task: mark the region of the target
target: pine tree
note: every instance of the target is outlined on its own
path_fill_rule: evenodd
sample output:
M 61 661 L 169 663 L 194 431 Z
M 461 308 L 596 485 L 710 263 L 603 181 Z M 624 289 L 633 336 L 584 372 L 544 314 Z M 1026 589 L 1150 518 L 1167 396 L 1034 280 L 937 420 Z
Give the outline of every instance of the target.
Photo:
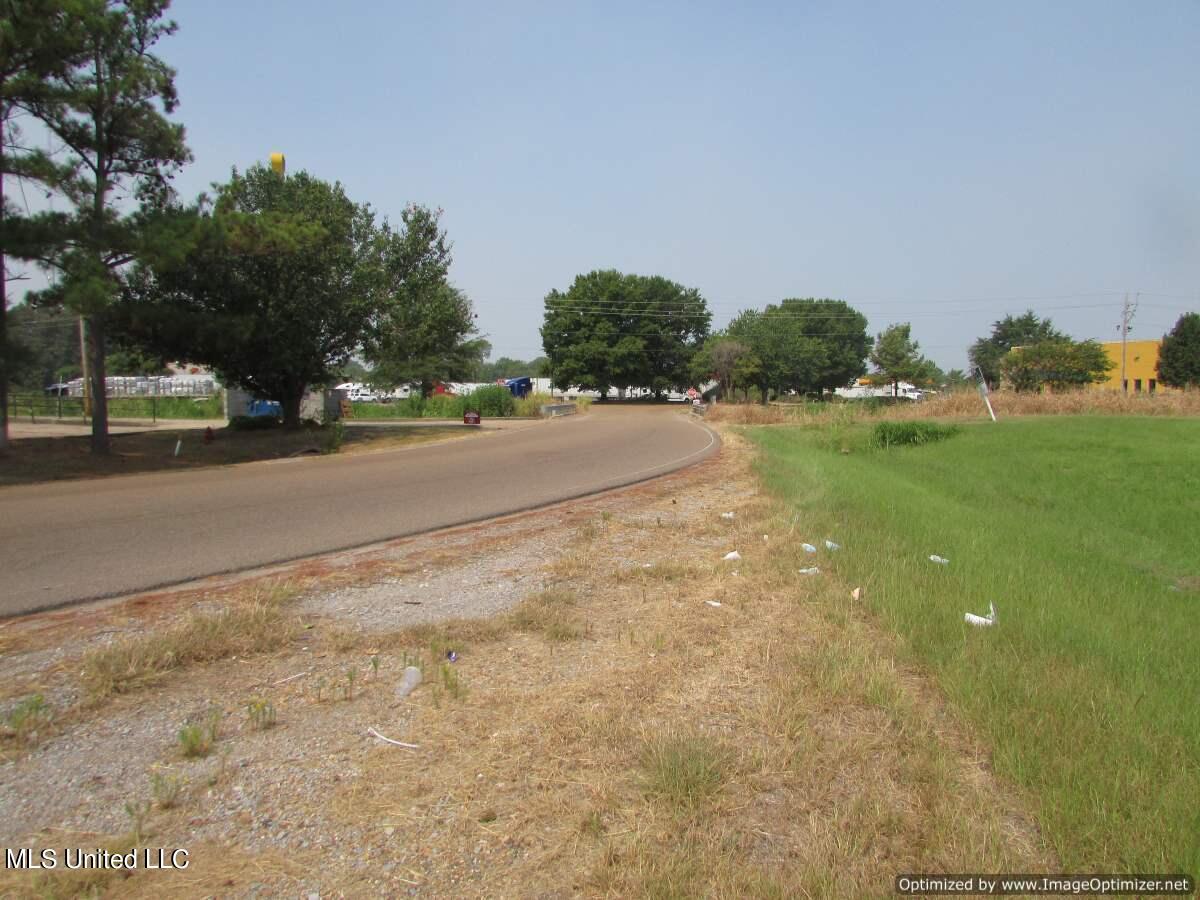
M 24 144 L 20 120 L 34 104 L 46 102 L 56 80 L 78 61 L 81 48 L 76 21 L 63 0 L 0 0 L 0 451 L 8 445 L 8 390 L 14 353 L 9 344 L 7 321 L 8 258 L 30 259 L 40 255 L 28 217 L 9 204 L 4 192 L 5 179 L 54 186 L 64 174 L 45 152 Z M 38 230 L 45 231 L 46 221 L 42 221 Z
M 170 0 L 139 0 L 125 4 L 111 0 L 72 0 L 71 9 L 81 45 L 78 62 L 52 80 L 52 89 L 29 106 L 62 145 L 72 175 L 58 186 L 71 208 L 58 245 L 46 262 L 63 276 L 55 297 L 86 318 L 89 389 L 93 404 L 92 452 L 106 454 L 109 446 L 105 384 L 106 312 L 119 294 L 123 275 L 146 237 L 144 210 L 161 206 L 171 194 L 169 182 L 178 168 L 190 160 L 182 126 L 166 119 L 177 107 L 173 70 L 151 52 L 158 41 L 176 31 L 175 23 L 162 20 Z M 138 212 L 123 214 L 117 206 L 121 197 L 134 197 L 142 203 Z

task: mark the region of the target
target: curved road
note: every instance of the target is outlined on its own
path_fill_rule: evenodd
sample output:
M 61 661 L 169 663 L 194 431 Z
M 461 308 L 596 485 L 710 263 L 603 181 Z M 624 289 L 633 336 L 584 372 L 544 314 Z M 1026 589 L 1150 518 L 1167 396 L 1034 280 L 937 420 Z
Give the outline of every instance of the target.
M 0 616 L 10 616 L 86 600 L 132 593 L 205 576 L 276 563 L 510 513 L 654 477 L 703 459 L 716 448 L 716 437 L 693 418 L 674 409 L 617 407 L 479 438 L 405 450 L 341 457 L 303 458 L 179 473 L 131 476 L 0 489 Z

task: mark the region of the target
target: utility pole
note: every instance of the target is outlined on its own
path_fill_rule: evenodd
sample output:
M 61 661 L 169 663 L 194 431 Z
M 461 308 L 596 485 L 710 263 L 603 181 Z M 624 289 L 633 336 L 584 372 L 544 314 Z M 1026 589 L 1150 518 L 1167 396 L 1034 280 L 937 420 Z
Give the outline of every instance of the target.
M 1121 385 L 1123 393 L 1128 393 L 1127 364 L 1127 340 L 1132 321 L 1137 309 L 1140 293 L 1139 291 L 1131 305 L 1127 292 L 1125 295 L 1123 303 L 1121 324 L 1120 326 L 1122 347 L 1121 358 Z

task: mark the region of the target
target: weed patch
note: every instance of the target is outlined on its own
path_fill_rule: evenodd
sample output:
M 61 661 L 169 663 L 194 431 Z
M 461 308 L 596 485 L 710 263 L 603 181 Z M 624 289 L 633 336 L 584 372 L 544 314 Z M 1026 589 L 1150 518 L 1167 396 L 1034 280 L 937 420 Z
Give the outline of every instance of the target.
M 8 734 L 19 742 L 31 743 L 53 723 L 55 713 L 41 694 L 35 694 L 21 700 L 3 719 Z
M 184 758 L 204 758 L 210 753 L 220 736 L 221 712 L 214 709 L 207 712 L 203 717 L 186 723 L 178 732 L 178 742 Z
M 574 593 L 560 589 L 541 592 L 528 597 L 509 615 L 509 621 L 515 630 L 528 633 L 540 633 L 550 641 L 561 642 L 573 640 L 583 636 L 586 632 L 571 611 L 578 601 Z
M 951 437 L 959 433 L 961 429 L 956 426 L 940 425 L 934 422 L 916 420 L 918 421 L 880 421 L 874 426 L 872 440 L 875 447 L 882 449 L 901 446 L 917 446 L 934 443 Z
M 665 803 L 675 812 L 691 811 L 716 795 L 721 788 L 729 759 L 728 753 L 712 739 L 702 735 L 668 733 L 648 738 L 642 745 L 641 764 L 647 793 Z
M 82 682 L 87 695 L 95 702 L 118 692 L 126 693 L 187 665 L 214 661 L 232 656 L 268 652 L 284 647 L 294 638 L 298 625 L 285 612 L 284 605 L 297 592 L 286 584 L 258 590 L 255 596 L 217 612 L 193 614 L 181 624 L 155 633 L 119 641 L 107 647 L 91 651 L 84 656 Z

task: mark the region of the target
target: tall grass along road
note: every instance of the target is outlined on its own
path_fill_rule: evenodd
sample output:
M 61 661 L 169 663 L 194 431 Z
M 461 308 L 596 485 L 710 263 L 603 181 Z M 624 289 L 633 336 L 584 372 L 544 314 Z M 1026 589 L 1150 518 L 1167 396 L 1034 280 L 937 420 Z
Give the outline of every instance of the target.
M 903 639 L 913 658 L 931 668 L 949 698 L 993 745 L 995 771 L 1029 791 L 1047 836 L 1066 871 L 1200 871 L 1200 420 L 1088 416 L 1033 418 L 964 426 L 960 432 L 921 446 L 881 446 L 867 424 L 752 429 L 749 433 L 761 448 L 760 471 L 770 490 L 795 508 L 797 534 L 833 538 L 845 547 L 836 557 L 839 575 L 865 588 L 864 602 Z M 973 628 L 963 622 L 964 612 L 986 613 L 993 602 L 998 614 L 994 627 Z M 930 554 L 949 559 L 947 566 L 932 563 Z

